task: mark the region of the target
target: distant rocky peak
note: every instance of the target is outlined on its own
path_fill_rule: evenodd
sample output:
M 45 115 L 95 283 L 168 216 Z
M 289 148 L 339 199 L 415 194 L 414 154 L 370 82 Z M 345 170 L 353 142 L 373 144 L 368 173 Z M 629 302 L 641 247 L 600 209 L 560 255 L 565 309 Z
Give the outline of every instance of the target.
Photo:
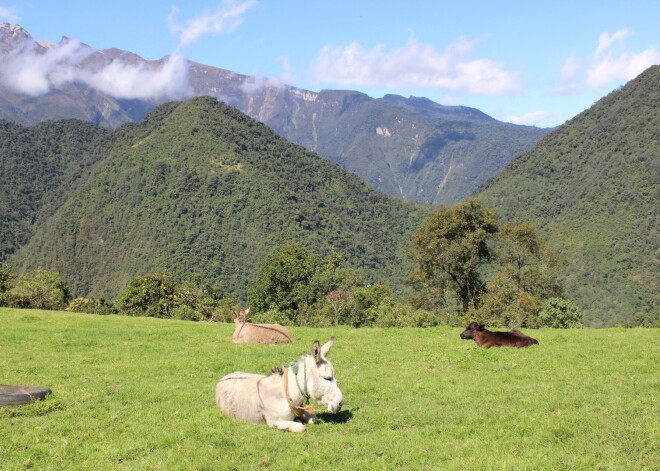
M 0 24 L 0 48 L 8 49 L 9 48 L 28 41 L 32 41 L 31 35 L 19 25 L 4 22 Z

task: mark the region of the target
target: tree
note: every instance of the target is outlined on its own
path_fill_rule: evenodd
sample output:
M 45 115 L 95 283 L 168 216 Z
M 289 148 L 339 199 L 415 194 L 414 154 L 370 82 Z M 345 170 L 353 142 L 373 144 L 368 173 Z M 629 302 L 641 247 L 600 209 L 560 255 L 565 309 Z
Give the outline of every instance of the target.
M 539 315 L 540 322 L 542 326 L 557 328 L 579 328 L 583 327 L 582 322 L 582 313 L 578 306 L 571 301 L 558 298 L 552 298 L 545 302 L 542 310 Z
M 359 279 L 343 269 L 344 259 L 333 251 L 326 259 L 294 242 L 279 249 L 273 250 L 266 258 L 261 265 L 256 279 L 250 281 L 248 288 L 248 297 L 251 307 L 257 312 L 275 310 L 285 313 L 291 323 L 300 323 L 305 315 L 310 314 L 333 291 L 347 288 L 358 283 Z
M 496 261 L 501 268 L 499 273 L 508 273 L 510 278 L 519 289 L 544 299 L 554 297 L 560 297 L 563 292 L 563 285 L 560 279 L 560 271 L 567 265 L 567 260 L 554 252 L 537 232 L 531 223 L 527 222 L 519 225 L 505 224 L 500 228 L 496 236 Z
M 545 299 L 562 296 L 563 286 L 560 278 L 561 270 L 567 263 L 565 259 L 555 254 L 543 239 L 539 236 L 531 223 L 527 222 L 519 225 L 504 224 L 494 236 L 493 243 L 495 256 L 492 261 L 492 279 L 487 283 L 488 292 L 484 295 L 481 309 L 473 314 L 480 322 L 511 327 L 535 327 L 538 321 L 537 316 Z
M 169 279 L 167 274 L 153 274 L 142 277 L 137 277 L 132 280 L 127 288 L 120 296 L 118 307 L 122 314 L 133 316 L 166 317 L 171 317 L 177 299 L 175 283 Z
M 65 308 L 70 297 L 68 288 L 64 278 L 59 272 L 38 269 L 36 270 L 27 272 L 18 276 L 10 289 L 5 292 L 3 296 L 3 302 L 10 307 L 55 310 Z
M 469 199 L 452 207 L 445 207 L 426 220 L 413 234 L 409 255 L 418 266 L 408 279 L 412 282 L 431 288 L 435 288 L 444 299 L 445 290 L 450 289 L 455 293 L 462 307 L 463 313 L 472 308 L 477 309 L 486 287 L 479 272 L 482 265 L 490 261 L 493 255 L 487 240 L 498 231 L 498 220 L 495 213 L 482 207 L 479 200 Z
M 15 276 L 13 268 L 13 265 L 9 264 L 4 264 L 0 270 L 0 299 L 4 292 L 8 291 L 12 286 Z

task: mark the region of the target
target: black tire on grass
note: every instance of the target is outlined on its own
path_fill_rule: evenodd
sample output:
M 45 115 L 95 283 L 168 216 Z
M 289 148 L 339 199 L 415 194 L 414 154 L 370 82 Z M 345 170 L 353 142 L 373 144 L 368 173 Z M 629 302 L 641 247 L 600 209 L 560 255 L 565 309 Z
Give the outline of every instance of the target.
M 51 389 L 44 387 L 22 386 L 0 385 L 0 407 L 28 404 L 35 401 L 44 399 L 48 395 L 52 393 Z

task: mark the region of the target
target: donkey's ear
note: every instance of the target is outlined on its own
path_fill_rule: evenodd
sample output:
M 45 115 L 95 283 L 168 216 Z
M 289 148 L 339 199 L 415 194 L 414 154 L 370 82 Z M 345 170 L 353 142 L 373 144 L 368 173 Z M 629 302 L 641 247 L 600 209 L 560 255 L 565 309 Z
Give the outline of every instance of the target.
M 334 336 L 332 336 L 328 342 L 324 344 L 321 348 L 321 355 L 324 357 L 326 357 L 328 353 L 328 352 L 332 346 L 334 341 Z
M 313 342 L 313 344 L 309 352 L 309 355 L 313 357 L 317 365 L 320 363 L 321 359 L 321 349 L 319 341 L 318 340 Z
M 247 316 L 249 314 L 251 307 L 247 308 L 244 312 L 244 315 Z

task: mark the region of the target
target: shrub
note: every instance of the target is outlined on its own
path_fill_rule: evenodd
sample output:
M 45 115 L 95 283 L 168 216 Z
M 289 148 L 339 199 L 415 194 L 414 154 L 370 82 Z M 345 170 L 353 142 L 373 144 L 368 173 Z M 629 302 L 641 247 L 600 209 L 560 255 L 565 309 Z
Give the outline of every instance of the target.
M 183 305 L 181 306 L 177 306 L 172 309 L 172 317 L 176 319 L 184 320 L 199 321 L 204 319 L 203 315 L 198 311 L 187 305 Z
M 284 325 L 290 325 L 291 322 L 288 316 L 285 312 L 274 309 L 269 309 L 269 310 L 256 313 L 250 316 L 249 322 L 254 323 L 261 323 L 272 324 L 272 323 Z
M 15 275 L 12 264 L 4 264 L 0 270 L 0 295 L 5 292 L 9 290 L 12 286 Z
M 211 285 L 200 275 L 189 275 L 183 283 L 175 286 L 176 290 L 176 306 L 173 314 L 175 318 L 203 321 L 201 320 L 220 322 L 232 322 L 234 317 L 233 312 L 236 304 L 235 300 L 225 297 L 223 289 L 218 285 Z M 184 306 L 189 309 L 181 310 Z M 194 315 L 191 310 L 195 312 Z
M 67 304 L 69 297 L 69 290 L 62 275 L 57 272 L 38 269 L 21 275 L 16 278 L 14 286 L 3 294 L 3 300 L 4 304 L 10 307 L 54 310 L 63 309 Z
M 387 298 L 377 306 L 370 308 L 368 314 L 375 318 L 375 326 L 380 327 L 432 327 L 439 324 L 439 318 L 428 311 L 414 308 L 409 304 L 399 302 L 392 298 Z
M 210 317 L 206 317 L 205 320 L 215 322 L 219 322 L 232 323 L 234 319 L 234 311 L 238 309 L 237 301 L 231 298 L 223 298 L 223 299 L 214 304 Z
M 120 313 L 133 316 L 166 317 L 172 317 L 172 311 L 175 306 L 177 298 L 175 291 L 175 284 L 169 278 L 167 274 L 153 274 L 147 276 L 134 278 L 130 283 L 128 288 L 121 294 L 118 306 Z
M 376 283 L 369 286 L 360 286 L 351 288 L 349 304 L 342 323 L 355 327 L 370 326 L 375 325 L 377 310 L 372 308 L 379 306 L 385 299 L 391 298 L 393 294 L 392 289 L 387 286 Z
M 66 311 L 73 312 L 79 312 L 84 313 L 104 315 L 117 314 L 118 312 L 117 308 L 113 305 L 108 303 L 104 298 L 98 298 L 100 299 L 79 297 L 72 300 L 66 309 Z
M 250 281 L 248 287 L 248 297 L 251 307 L 257 312 L 265 312 L 273 309 L 286 314 L 290 323 L 297 325 L 314 325 L 331 313 L 333 299 L 328 297 L 331 292 L 341 293 L 359 284 L 359 277 L 343 268 L 345 262 L 343 258 L 333 252 L 325 258 L 295 243 L 291 243 L 270 253 L 260 266 L 257 278 Z M 343 300 L 337 299 L 334 311 L 335 324 L 344 311 Z
M 559 328 L 580 328 L 583 326 L 582 321 L 582 313 L 578 306 L 572 301 L 559 298 L 552 298 L 545 303 L 538 317 L 540 326 Z

